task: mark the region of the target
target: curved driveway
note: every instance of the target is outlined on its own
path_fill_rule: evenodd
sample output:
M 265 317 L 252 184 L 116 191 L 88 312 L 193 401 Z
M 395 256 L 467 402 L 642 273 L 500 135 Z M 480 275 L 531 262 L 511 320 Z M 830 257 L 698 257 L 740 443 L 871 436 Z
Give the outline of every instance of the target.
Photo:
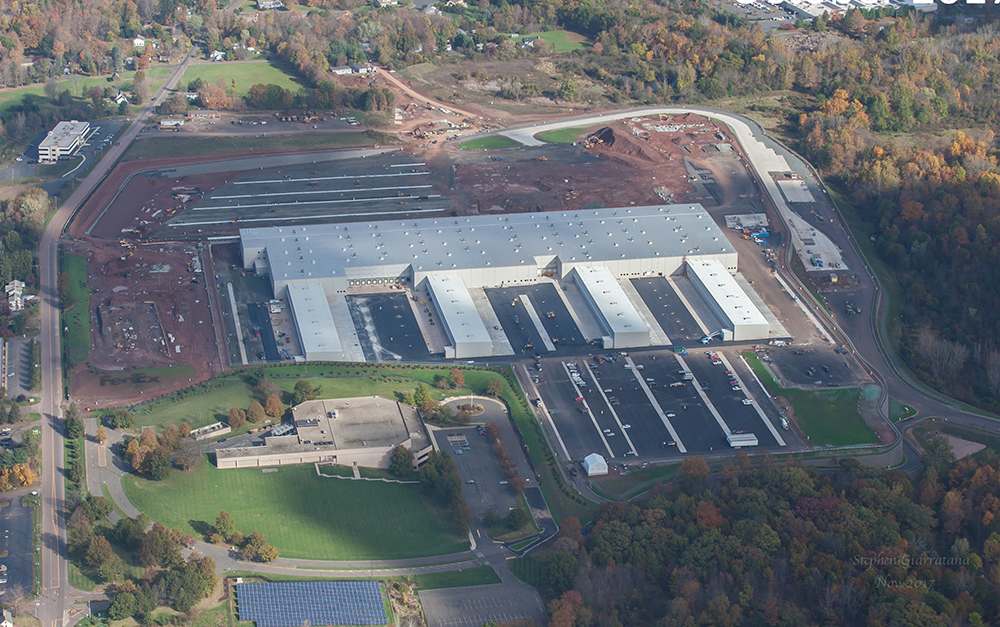
M 858 289 L 850 294 L 835 295 L 832 304 L 834 316 L 828 315 L 788 266 L 790 247 L 786 247 L 786 257 L 783 261 L 783 273 L 795 282 L 800 300 L 808 302 L 815 315 L 852 349 L 855 355 L 883 386 L 883 404 L 887 395 L 917 410 L 917 415 L 898 425 L 901 429 L 932 415 L 970 427 L 1000 434 L 1000 421 L 962 408 L 958 402 L 925 387 L 913 379 L 901 364 L 897 355 L 885 345 L 887 308 L 882 301 L 882 287 L 859 250 L 836 206 L 830 203 L 840 219 L 835 227 L 823 229 L 825 233 L 839 248 L 848 267 L 853 269 L 858 279 Z M 822 180 L 811 166 L 795 153 L 772 138 L 754 121 L 735 114 L 707 109 L 683 107 L 661 107 L 619 112 L 603 115 L 561 120 L 557 122 L 499 131 L 492 134 L 503 135 L 528 146 L 537 146 L 546 143 L 534 138 L 538 133 L 574 127 L 589 126 L 635 116 L 694 114 L 700 114 L 728 125 L 740 141 L 752 169 L 766 191 L 773 207 L 785 206 L 784 199 L 768 174 L 770 163 L 761 160 L 758 151 L 746 149 L 742 144 L 748 135 L 783 157 L 791 169 L 818 191 L 825 192 L 816 201 L 826 203 L 828 196 Z M 840 305 L 849 295 L 855 303 L 868 307 L 869 316 L 848 316 Z M 907 459 L 904 468 L 911 471 L 919 468 L 919 456 L 911 444 L 903 439 L 903 452 Z M 892 425 L 893 430 L 899 435 L 897 425 Z

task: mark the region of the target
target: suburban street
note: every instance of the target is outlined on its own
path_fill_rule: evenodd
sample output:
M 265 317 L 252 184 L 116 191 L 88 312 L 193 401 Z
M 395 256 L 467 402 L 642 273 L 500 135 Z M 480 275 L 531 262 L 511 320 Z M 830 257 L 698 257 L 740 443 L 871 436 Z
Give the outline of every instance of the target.
M 193 58 L 193 48 L 114 146 L 109 147 L 108 151 L 53 216 L 43 234 L 39 250 L 40 280 L 40 327 L 42 388 L 40 407 L 42 418 L 41 440 L 42 466 L 40 474 L 42 509 L 41 587 L 37 613 L 43 627 L 65 627 L 82 616 L 71 612 L 74 608 L 68 578 L 66 560 L 64 493 L 64 452 L 62 430 L 62 412 L 63 390 L 61 351 L 61 335 L 57 283 L 60 236 L 72 216 L 115 164 L 141 130 L 143 124 L 183 75 Z

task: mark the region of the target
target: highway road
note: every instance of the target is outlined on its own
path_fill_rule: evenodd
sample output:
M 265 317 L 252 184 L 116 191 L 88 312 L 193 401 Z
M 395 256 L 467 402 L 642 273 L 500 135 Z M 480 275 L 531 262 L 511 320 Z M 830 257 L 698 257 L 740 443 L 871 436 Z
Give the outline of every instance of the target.
M 791 247 L 786 245 L 780 273 L 794 283 L 800 300 L 809 304 L 811 310 L 834 336 L 850 347 L 872 376 L 883 385 L 883 401 L 888 395 L 917 410 L 918 414 L 897 426 L 902 429 L 928 417 L 937 417 L 966 426 L 1000 434 L 1000 421 L 962 408 L 958 402 L 927 388 L 912 378 L 886 343 L 887 308 L 882 301 L 883 288 L 851 236 L 843 217 L 831 202 L 822 179 L 814 169 L 794 152 L 770 136 L 755 121 L 732 113 L 699 108 L 679 107 L 661 107 L 561 120 L 556 122 L 496 131 L 490 134 L 503 135 L 529 146 L 536 146 L 544 143 L 534 137 L 539 133 L 573 127 L 585 127 L 630 117 L 664 114 L 672 115 L 694 113 L 716 119 L 730 127 L 742 142 L 747 126 L 754 138 L 784 158 L 792 170 L 800 175 L 818 193 L 820 205 L 828 206 L 836 216 L 835 224 L 821 229 L 841 250 L 847 266 L 856 272 L 858 280 L 857 290 L 835 296 L 831 304 L 835 314 L 830 317 L 790 269 Z M 753 173 L 764 188 L 772 208 L 786 203 L 767 174 L 766 164 L 755 160 L 752 153 L 744 150 Z M 906 461 L 903 468 L 909 471 L 919 470 L 919 455 L 904 437 L 902 445 Z M 854 304 L 867 308 L 868 316 L 847 316 L 841 304 L 849 297 Z M 898 438 L 901 431 L 885 417 Z
M 68 582 L 66 555 L 64 497 L 64 451 L 62 429 L 63 382 L 62 378 L 61 341 L 57 285 L 59 242 L 62 232 L 75 212 L 99 184 L 139 133 L 144 123 L 180 79 L 193 59 L 194 47 L 118 141 L 104 156 L 51 218 L 43 234 L 39 250 L 40 280 L 40 327 L 42 388 L 40 408 L 42 415 L 42 457 L 41 482 L 42 516 L 41 587 L 37 613 L 42 627 L 67 627 L 83 616 L 73 604 L 77 597 Z

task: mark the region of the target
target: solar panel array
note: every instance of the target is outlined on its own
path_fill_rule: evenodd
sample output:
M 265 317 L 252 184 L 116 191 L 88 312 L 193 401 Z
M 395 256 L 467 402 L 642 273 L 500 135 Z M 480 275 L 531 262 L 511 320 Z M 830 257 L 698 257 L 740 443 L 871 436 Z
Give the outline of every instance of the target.
M 235 585 L 239 621 L 255 620 L 258 627 L 300 627 L 386 625 L 388 621 L 379 582 L 373 581 L 318 581 L 306 582 L 246 583 Z

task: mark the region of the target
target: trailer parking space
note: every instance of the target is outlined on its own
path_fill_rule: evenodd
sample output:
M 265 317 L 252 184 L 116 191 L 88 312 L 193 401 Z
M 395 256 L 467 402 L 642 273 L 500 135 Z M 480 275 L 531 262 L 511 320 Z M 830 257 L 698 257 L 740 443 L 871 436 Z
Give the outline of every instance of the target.
M 403 293 L 386 293 L 347 296 L 347 301 L 363 352 L 367 361 L 382 361 L 391 362 L 401 360 L 413 361 L 427 358 L 428 350 L 412 310 Z
M 658 459 L 683 453 L 700 454 L 730 450 L 727 436 L 752 433 L 757 437 L 760 447 L 779 451 L 785 444 L 800 444 L 793 433 L 782 429 L 779 418 L 742 362 L 730 356 L 713 359 L 705 351 L 692 349 L 685 357 L 666 350 L 560 359 L 542 359 L 543 372 L 533 373 L 543 381 L 537 387 L 554 424 L 573 459 L 578 460 L 595 451 L 610 460 L 627 461 L 633 456 L 643 459 Z
M 579 346 L 587 343 L 552 283 L 543 283 L 534 285 L 508 288 L 485 289 L 488 298 L 512 347 L 526 356 L 535 353 L 544 354 L 556 350 L 561 346 Z
M 693 317 L 665 278 L 661 277 L 642 279 L 633 279 L 632 283 L 672 343 L 676 345 L 685 341 L 692 342 L 699 340 L 704 335 Z

